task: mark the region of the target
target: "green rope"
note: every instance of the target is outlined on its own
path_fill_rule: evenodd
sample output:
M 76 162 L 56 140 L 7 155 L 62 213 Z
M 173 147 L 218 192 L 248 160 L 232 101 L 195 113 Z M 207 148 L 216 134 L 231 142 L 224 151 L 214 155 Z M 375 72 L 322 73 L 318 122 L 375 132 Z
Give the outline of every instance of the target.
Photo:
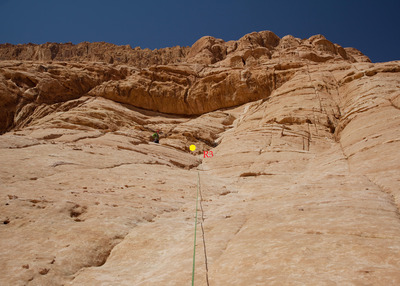
M 199 188 L 200 178 L 200 174 L 198 171 L 198 179 L 197 190 L 196 207 L 195 224 L 194 244 L 193 259 L 192 277 L 192 286 L 194 286 L 194 282 L 195 266 L 195 260 L 196 246 L 197 228 L 197 220 L 198 206 Z

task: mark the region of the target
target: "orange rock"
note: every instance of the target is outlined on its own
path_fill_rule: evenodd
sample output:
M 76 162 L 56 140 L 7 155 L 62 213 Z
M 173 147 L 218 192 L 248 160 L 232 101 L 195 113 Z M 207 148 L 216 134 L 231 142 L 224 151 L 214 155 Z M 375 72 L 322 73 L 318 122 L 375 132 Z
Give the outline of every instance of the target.
M 195 210 L 198 177 L 200 190 L 195 272 L 195 285 L 206 285 L 207 277 L 211 285 L 308 284 L 400 285 L 400 217 L 400 162 L 398 152 L 400 145 L 400 62 L 372 63 L 359 51 L 334 44 L 320 34 L 303 40 L 288 35 L 281 39 L 270 31 L 247 34 L 237 41 L 226 41 L 204 36 L 190 48 L 175 48 L 153 51 L 98 43 L 1 46 L 0 79 L 0 197 L 1 235 L 0 244 L 1 285 L 185 285 L 191 278 Z M 160 130 L 160 144 L 153 144 L 149 138 L 156 130 Z M 46 61 L 27 61 L 28 56 Z M 204 157 L 204 151 L 213 153 L 213 157 Z M 194 152 L 188 151 L 191 144 L 197 146 Z

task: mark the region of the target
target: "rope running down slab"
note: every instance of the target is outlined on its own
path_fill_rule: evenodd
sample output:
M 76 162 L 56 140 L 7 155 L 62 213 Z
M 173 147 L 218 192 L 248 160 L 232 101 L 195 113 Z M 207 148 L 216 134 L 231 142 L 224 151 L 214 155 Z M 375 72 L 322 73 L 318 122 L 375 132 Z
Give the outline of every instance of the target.
M 195 266 L 195 262 L 196 246 L 197 228 L 197 221 L 198 207 L 199 189 L 200 176 L 198 172 L 198 181 L 197 188 L 196 205 L 195 223 L 194 244 L 193 251 L 193 259 L 192 276 L 192 286 L 194 286 L 194 282 Z
M 195 263 L 196 244 L 197 230 L 197 218 L 199 197 L 200 195 L 200 199 L 201 219 L 201 225 L 202 235 L 204 254 L 205 258 L 206 278 L 207 285 L 209 285 L 208 270 L 208 264 L 206 247 L 205 238 L 204 226 L 203 225 L 205 219 L 204 218 L 204 212 L 202 204 L 203 199 L 202 196 L 200 184 L 200 174 L 198 171 L 197 197 L 196 198 L 196 208 L 195 227 L 194 248 L 193 259 L 192 280 L 192 286 L 194 286 Z

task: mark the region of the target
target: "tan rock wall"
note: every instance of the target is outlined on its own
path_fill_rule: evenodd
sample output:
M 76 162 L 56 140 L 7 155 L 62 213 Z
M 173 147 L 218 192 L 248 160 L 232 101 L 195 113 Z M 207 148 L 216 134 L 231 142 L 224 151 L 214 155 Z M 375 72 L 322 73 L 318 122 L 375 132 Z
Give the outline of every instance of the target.
M 165 62 L 153 64 L 154 51 L 145 51 L 152 56 L 121 63 L 96 62 L 102 58 L 84 50 L 76 52 L 77 46 L 64 47 L 42 46 L 44 59 L 55 56 L 52 62 L 23 60 L 27 52 L 22 49 L 19 60 L 0 61 L 0 249 L 0 285 L 185 285 L 191 282 L 197 185 L 200 181 L 195 272 L 195 285 L 233 285 L 400 285 L 400 195 L 399 191 L 400 107 L 400 62 L 373 64 L 357 50 L 340 47 L 319 35 L 304 40 L 288 36 L 280 39 L 270 31 L 248 34 L 237 41 L 226 42 L 205 36 L 190 48 L 181 50 L 182 54 L 166 56 Z M 95 43 L 90 47 L 114 57 L 117 52 L 127 56 L 132 52 L 129 48 Z M 160 144 L 152 143 L 151 135 L 160 129 Z M 205 159 L 203 151 L 212 151 L 213 156 Z M 192 143 L 198 147 L 194 153 L 188 150 Z M 86 61 L 74 62 L 80 55 Z M 8 47 L 12 54 L 16 47 Z

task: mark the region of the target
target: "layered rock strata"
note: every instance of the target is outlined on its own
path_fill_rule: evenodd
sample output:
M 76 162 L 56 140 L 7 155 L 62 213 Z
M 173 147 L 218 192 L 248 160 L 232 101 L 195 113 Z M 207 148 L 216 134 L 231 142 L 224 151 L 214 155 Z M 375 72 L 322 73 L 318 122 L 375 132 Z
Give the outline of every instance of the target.
M 59 51 L 50 63 L 47 58 L 16 58 L 0 62 L 1 86 L 0 187 L 0 267 L 0 285 L 183 285 L 191 282 L 197 182 L 200 176 L 201 204 L 197 237 L 195 282 L 199 285 L 229 285 L 338 285 L 396 285 L 400 283 L 400 191 L 400 163 L 398 151 L 400 146 L 400 62 L 374 64 L 358 51 L 333 44 L 320 35 L 303 40 L 288 36 L 281 39 L 269 31 L 246 35 L 238 41 L 226 42 L 206 36 L 169 62 L 159 62 L 155 65 L 141 62 L 99 62 L 88 53 L 82 57 L 86 62 L 77 63 L 74 52 L 69 58 Z M 152 132 L 162 130 L 160 144 L 149 143 Z M 213 151 L 213 157 L 204 158 L 203 151 Z M 188 151 L 190 143 L 198 146 L 195 152 Z M 39 50 L 46 46 L 34 46 Z

